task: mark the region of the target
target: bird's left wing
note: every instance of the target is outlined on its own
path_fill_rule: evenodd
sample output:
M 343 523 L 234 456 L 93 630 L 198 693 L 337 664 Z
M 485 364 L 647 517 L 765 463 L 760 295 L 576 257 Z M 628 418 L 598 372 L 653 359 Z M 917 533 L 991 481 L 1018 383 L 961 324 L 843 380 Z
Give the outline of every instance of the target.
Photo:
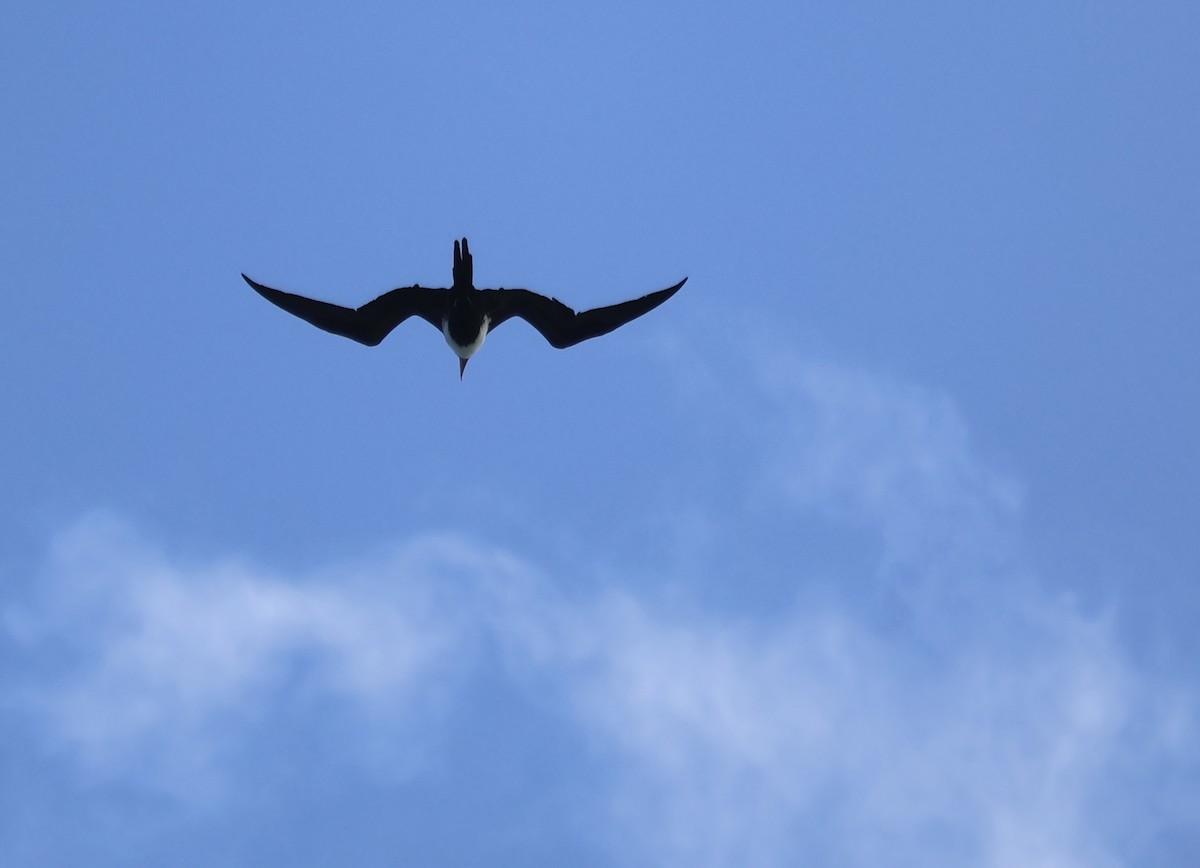
M 626 302 L 579 312 L 575 311 L 556 299 L 546 297 L 525 289 L 502 289 L 482 290 L 490 319 L 490 330 L 512 317 L 518 317 L 527 321 L 555 348 L 565 348 L 586 340 L 606 334 L 659 306 L 677 292 L 687 282 L 685 278 L 675 285 Z
M 386 293 L 356 309 L 341 306 L 274 289 L 258 283 L 243 274 L 243 278 L 256 291 L 273 304 L 323 330 L 346 337 L 369 346 L 376 346 L 397 326 L 411 316 L 419 316 L 440 330 L 444 302 L 442 294 L 448 290 L 416 286 L 399 288 Z

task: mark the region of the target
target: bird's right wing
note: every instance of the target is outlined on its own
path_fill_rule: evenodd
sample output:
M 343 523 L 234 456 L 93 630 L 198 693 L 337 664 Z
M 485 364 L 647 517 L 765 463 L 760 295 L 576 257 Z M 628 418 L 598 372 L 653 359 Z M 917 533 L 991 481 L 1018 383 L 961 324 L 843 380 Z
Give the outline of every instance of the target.
M 606 334 L 659 306 L 677 292 L 688 279 L 684 279 L 675 285 L 632 300 L 598 308 L 577 312 L 556 299 L 543 296 L 526 289 L 482 290 L 487 295 L 492 329 L 508 319 L 518 317 L 527 321 L 555 348 L 565 348 L 586 340 Z
M 257 292 L 275 305 L 325 331 L 348 338 L 369 346 L 376 346 L 397 326 L 411 316 L 419 316 L 440 330 L 444 306 L 443 294 L 448 290 L 415 286 L 395 289 L 356 309 L 344 307 L 277 290 L 258 283 L 243 274 L 243 278 Z

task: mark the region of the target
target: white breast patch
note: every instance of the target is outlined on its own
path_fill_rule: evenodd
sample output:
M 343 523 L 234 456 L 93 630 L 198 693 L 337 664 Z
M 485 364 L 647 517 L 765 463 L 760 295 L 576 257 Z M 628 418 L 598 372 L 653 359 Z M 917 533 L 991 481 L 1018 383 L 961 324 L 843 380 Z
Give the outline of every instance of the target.
M 448 319 L 443 321 L 442 331 L 447 343 L 456 354 L 462 359 L 468 359 L 474 355 L 483 344 L 490 324 L 490 318 L 484 315 L 480 330 L 476 338 L 469 344 L 465 346 L 456 343 L 450 335 Z

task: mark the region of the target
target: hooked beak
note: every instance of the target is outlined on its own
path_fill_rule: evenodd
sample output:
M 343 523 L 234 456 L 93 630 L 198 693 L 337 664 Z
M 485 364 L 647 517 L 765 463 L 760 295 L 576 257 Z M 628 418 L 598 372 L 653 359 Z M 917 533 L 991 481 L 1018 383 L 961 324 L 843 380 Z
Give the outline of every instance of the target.
M 460 358 L 460 382 L 462 379 L 469 359 Z

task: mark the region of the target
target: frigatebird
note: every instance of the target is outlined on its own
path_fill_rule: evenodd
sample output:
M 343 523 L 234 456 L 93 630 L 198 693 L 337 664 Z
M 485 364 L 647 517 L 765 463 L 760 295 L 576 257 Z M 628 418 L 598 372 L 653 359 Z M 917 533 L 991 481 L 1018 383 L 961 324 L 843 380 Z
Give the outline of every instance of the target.
M 578 312 L 554 298 L 543 296 L 526 289 L 475 289 L 473 281 L 473 260 L 466 238 L 454 242 L 453 284 L 449 289 L 412 286 L 392 290 L 356 309 L 348 308 L 267 287 L 242 274 L 247 283 L 268 301 L 321 329 L 375 347 L 395 328 L 411 316 L 417 316 L 439 329 L 460 360 L 460 380 L 471 357 L 479 350 L 489 332 L 512 317 L 522 318 L 535 328 L 553 346 L 561 349 L 610 332 L 661 305 L 683 286 L 687 278 L 672 286 L 629 301 Z

